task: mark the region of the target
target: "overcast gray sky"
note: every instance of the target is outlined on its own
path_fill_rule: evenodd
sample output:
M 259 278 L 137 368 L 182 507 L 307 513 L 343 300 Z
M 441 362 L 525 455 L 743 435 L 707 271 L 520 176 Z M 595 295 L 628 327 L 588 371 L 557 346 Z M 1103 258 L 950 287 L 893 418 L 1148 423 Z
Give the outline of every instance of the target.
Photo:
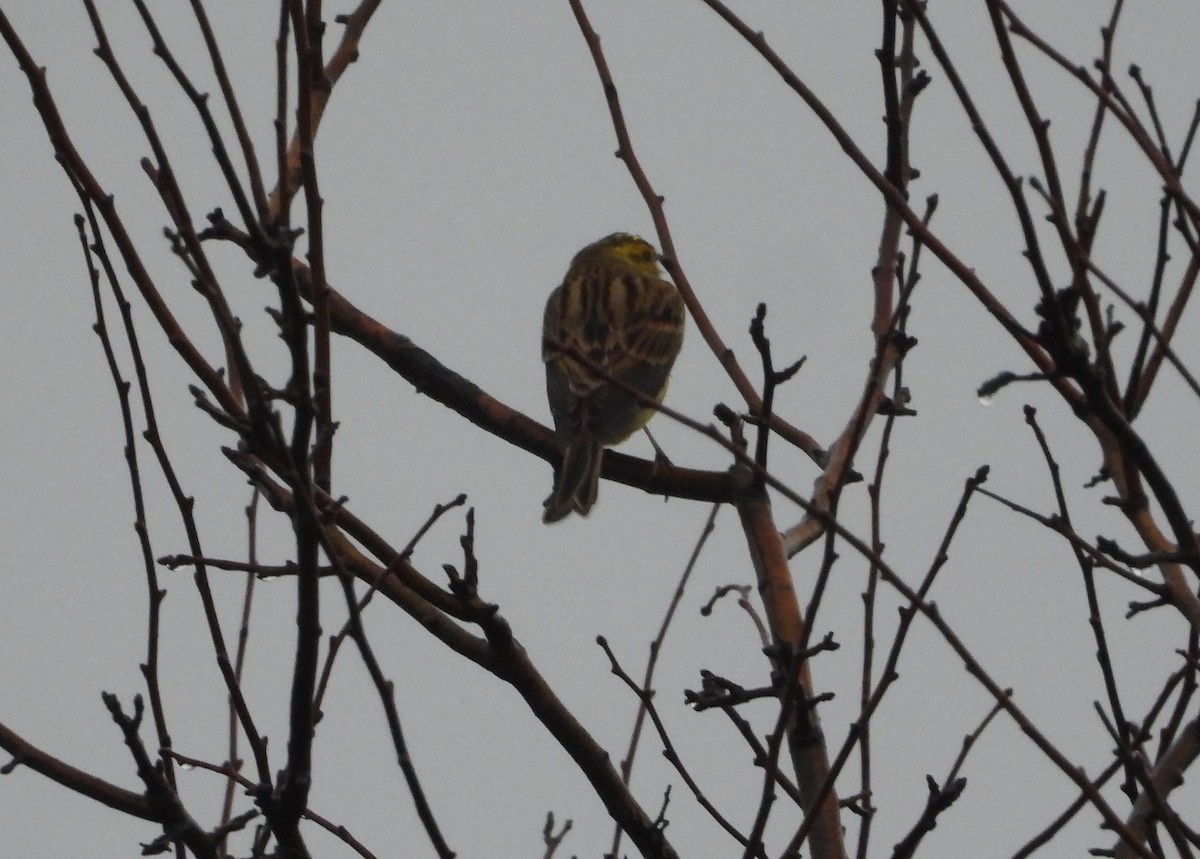
M 349 299 L 509 405 L 547 422 L 538 340 L 543 303 L 577 248 L 617 229 L 655 236 L 647 211 L 620 160 L 598 78 L 567 3 L 384 3 L 332 100 L 317 143 L 330 282 Z M 98 696 L 142 692 L 145 602 L 116 398 L 94 333 L 91 296 L 71 217 L 80 207 L 52 152 L 12 56 L 0 75 L 0 167 L 4 320 L 0 324 L 4 505 L 0 526 L 0 721 L 68 762 L 137 791 L 132 761 Z M 746 325 L 762 300 L 779 362 L 807 355 L 803 372 L 780 393 L 779 411 L 825 443 L 843 429 L 870 361 L 871 276 L 884 207 L 820 123 L 747 45 L 700 2 L 590 2 L 640 160 L 665 204 L 680 262 L 725 339 L 758 378 Z M 335 342 L 336 490 L 383 535 L 402 546 L 436 504 L 465 491 L 475 509 L 482 595 L 499 606 L 543 672 L 615 758 L 622 756 L 636 706 L 593 641 L 601 633 L 635 675 L 709 509 L 701 503 L 664 500 L 606 481 L 591 517 L 545 528 L 539 522 L 551 468 L 445 411 L 350 342 Z M 909 328 L 919 342 L 903 370 L 919 416 L 898 423 L 884 496 L 887 557 L 913 583 L 930 563 L 965 478 L 988 462 L 995 490 L 1046 513 L 1054 500 L 1021 406 L 1035 403 L 1073 495 L 1078 532 L 1134 539 L 1116 510 L 1080 488 L 1101 462 L 1095 445 L 1045 385 L 1020 385 L 981 405 L 974 390 L 999 370 L 1029 371 L 1028 361 L 960 284 L 927 257 Z M 599 856 L 612 829 L 585 781 L 508 686 L 450 654 L 398 611 L 378 601 L 366 617 L 432 802 L 459 856 L 537 856 L 545 812 L 576 823 L 560 855 Z M 979 498 L 932 596 L 990 672 L 1070 757 L 1093 773 L 1105 766 L 1110 747 L 1091 705 L 1103 696 L 1077 570 L 1064 542 Z M 100 60 L 82 5 L 0 2 L 47 76 L 69 129 L 141 244 L 145 259 L 212 362 L 223 362 L 198 299 L 159 236 L 167 219 L 138 163 L 150 150 Z M 722 510 L 663 653 L 656 699 L 684 759 L 736 823 L 749 828 L 760 777 L 724 716 L 686 710 L 681 697 L 705 667 L 752 687 L 767 678 L 752 623 L 728 600 L 706 619 L 697 610 L 719 584 L 754 581 L 733 511 Z M 917 51 L 934 81 L 918 101 L 913 133 L 914 201 L 939 193 L 938 233 L 1030 327 L 1037 295 L 1007 198 L 927 47 Z M 921 812 L 926 772 L 940 778 L 992 702 L 928 626 L 919 622 L 875 727 L 876 819 L 872 855 L 885 855 Z M 312 808 L 347 827 L 378 856 L 426 855 L 377 704 L 354 655 L 340 659 L 319 729 Z M 739 3 L 737 7 L 877 161 L 883 160 L 878 3 Z M 1008 856 L 1076 796 L 1076 790 L 1002 717 L 968 758 L 966 795 L 929 837 L 927 856 Z M 214 557 L 244 557 L 247 486 L 218 450 L 233 440 L 190 405 L 187 373 L 137 308 L 166 439 Z M 11 856 L 130 855 L 158 833 L 20 769 L 0 781 L 0 828 Z M 177 751 L 218 762 L 224 757 L 224 696 L 188 571 L 165 572 L 163 674 Z M 129 3 L 100 3 L 110 39 L 166 140 L 195 216 L 230 204 L 195 115 L 171 82 Z M 1200 90 L 1200 13 L 1190 0 L 1127 4 L 1113 67 L 1142 66 L 1176 152 Z M 1138 296 L 1152 274 L 1160 182 L 1114 126 L 1099 157 L 1096 183 L 1111 195 L 1095 259 Z M 931 2 L 929 11 L 1017 174 L 1040 173 L 1034 147 L 1003 74 L 982 2 Z M 276 3 L 219 1 L 208 6 L 264 165 L 271 160 Z M 246 678 L 256 716 L 281 767 L 294 636 L 294 587 L 283 579 L 259 585 Z M 838 693 L 820 712 L 835 748 L 857 713 L 864 561 L 845 548 L 813 633 L 835 630 L 843 649 L 815 661 L 817 690 Z M 1184 642 L 1182 620 L 1166 611 L 1121 621 L 1135 587 L 1101 578 L 1119 676 L 1140 719 Z M 1022 45 L 1021 55 L 1073 195 L 1093 105 L 1080 84 Z M 633 784 L 648 809 L 672 785 L 669 835 L 683 856 L 738 855 L 646 737 Z M 1196 403 L 1169 372 L 1139 425 L 1177 479 L 1185 505 L 1197 498 Z M 214 254 L 262 369 L 283 372 L 285 355 L 262 308 L 277 299 L 232 248 Z M 1109 3 L 1011 4 L 1071 60 L 1090 68 Z M 704 422 L 717 402 L 739 405 L 715 358 L 691 329 L 673 376 L 667 404 Z M 719 447 L 659 417 L 654 433 L 677 464 L 720 471 L 730 463 Z M 184 7 L 154 3 L 165 36 L 204 89 L 216 90 Z M 178 520 L 142 446 L 156 555 L 184 551 Z M 461 516 L 452 514 L 419 545 L 414 561 L 430 574 L 460 559 Z M 218 813 L 219 777 L 199 771 L 182 774 L 183 794 L 207 823 Z M 803 493 L 818 475 L 810 462 L 777 444 L 773 471 Z M 1086 814 L 1052 851 L 1064 856 L 1111 843 Z M 260 557 L 278 563 L 290 557 L 286 527 L 265 516 Z M 865 536 L 867 496 L 862 483 L 846 490 L 845 521 Z M 218 589 L 231 635 L 243 581 L 232 574 Z M 806 595 L 821 558 L 813 549 L 792 561 L 798 589 Z M 1188 322 L 1177 349 L 1196 366 L 1196 324 Z M 311 827 L 314 853 L 350 855 Z M 894 627 L 896 596 L 885 592 L 879 624 Z M 339 596 L 331 588 L 326 633 L 340 626 Z M 772 837 L 792 831 L 797 818 L 781 807 Z M 856 464 L 873 468 L 879 424 Z M 772 715 L 763 704 L 746 710 L 764 733 Z M 326 3 L 331 43 L 341 32 L 331 19 L 351 6 Z M 800 519 L 798 508 L 777 503 L 781 527 Z M 1048 252 L 1055 277 L 1067 283 L 1062 253 Z M 649 443 L 636 437 L 623 449 L 648 456 Z M 1132 335 L 1115 346 L 1127 361 Z

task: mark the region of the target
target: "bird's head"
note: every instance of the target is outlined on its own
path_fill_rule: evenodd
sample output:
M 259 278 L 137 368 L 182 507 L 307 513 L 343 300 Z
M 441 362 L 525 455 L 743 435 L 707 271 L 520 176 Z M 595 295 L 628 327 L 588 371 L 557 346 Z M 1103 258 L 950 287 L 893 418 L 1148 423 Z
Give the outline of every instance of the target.
M 578 253 L 572 263 L 572 269 L 599 265 L 618 266 L 630 269 L 640 274 L 659 276 L 658 260 L 660 256 L 653 246 L 643 238 L 625 233 L 614 233 L 586 247 Z

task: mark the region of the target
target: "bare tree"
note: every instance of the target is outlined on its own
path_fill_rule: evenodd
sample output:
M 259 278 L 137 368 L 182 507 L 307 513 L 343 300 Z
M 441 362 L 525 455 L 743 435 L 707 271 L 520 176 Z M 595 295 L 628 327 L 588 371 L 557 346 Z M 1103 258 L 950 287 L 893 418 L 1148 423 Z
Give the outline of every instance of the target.
M 575 846 L 550 809 L 542 833 L 546 857 L 567 849 L 658 857 L 683 856 L 688 820 L 676 795 L 631 788 L 636 751 L 657 743 L 703 820 L 726 837 L 711 854 L 762 857 L 915 856 L 967 791 L 967 758 L 990 725 L 1007 724 L 1074 795 L 1040 821 L 1010 820 L 1018 857 L 1052 844 L 1072 821 L 1087 821 L 1107 856 L 1191 856 L 1200 846 L 1195 812 L 1177 791 L 1200 750 L 1195 694 L 1200 643 L 1200 546 L 1187 501 L 1195 495 L 1192 441 L 1180 458 L 1139 419 L 1158 397 L 1168 397 L 1180 437 L 1200 396 L 1185 313 L 1200 266 L 1200 209 L 1182 181 L 1200 113 L 1173 139 L 1142 71 L 1113 68 L 1123 4 L 1115 1 L 1090 65 L 1066 55 L 1001 0 L 982 0 L 992 30 L 963 45 L 945 43 L 936 10 L 909 0 L 883 0 L 876 58 L 884 116 L 881 140 L 856 137 L 755 26 L 717 0 L 700 4 L 767 65 L 874 190 L 878 235 L 858 392 L 832 440 L 818 442 L 780 402 L 805 362 L 771 324 L 799 310 L 761 303 L 748 321 L 753 362 L 734 356 L 728 321 L 710 316 L 706 294 L 689 280 L 655 176 L 640 161 L 638 140 L 622 109 L 626 84 L 607 56 L 582 0 L 569 2 L 605 99 L 619 156 L 652 219 L 665 268 L 688 306 L 691 348 L 707 348 L 739 396 L 732 404 L 711 396 L 716 422 L 647 402 L 721 451 L 719 468 L 699 469 L 607 451 L 602 477 L 656 495 L 702 503 L 710 512 L 652 642 L 647 665 L 635 669 L 603 636 L 598 641 L 636 719 L 624 751 L 607 746 L 521 643 L 533 630 L 491 592 L 488 555 L 465 495 L 440 504 L 430 491 L 408 494 L 428 518 L 416 532 L 397 538 L 395 522 L 369 520 L 340 489 L 333 458 L 342 437 L 333 393 L 350 383 L 334 370 L 334 350 L 356 348 L 446 409 L 442 421 L 494 436 L 525 459 L 557 466 L 561 453 L 552 430 L 467 379 L 438 341 L 388 328 L 332 283 L 316 136 L 380 4 L 363 0 L 328 32 L 321 3 L 279 3 L 274 113 L 249 113 L 202 1 L 190 5 L 208 66 L 196 69 L 165 36 L 149 4 L 134 0 L 145 31 L 203 133 L 225 187 L 192 186 L 109 37 L 98 5 L 84 0 L 101 62 L 126 103 L 125 138 L 150 153 L 140 163 L 166 214 L 165 244 L 202 303 L 166 287 L 152 256 L 161 238 L 133 227 L 63 119 L 45 70 L 1 9 L 0 32 L 26 79 L 55 156 L 78 196 L 78 255 L 92 291 L 98 336 L 120 412 L 147 597 L 143 693 L 128 701 L 108 692 L 103 699 L 138 769 L 139 791 L 64 761 L 20 731 L 0 723 L 0 743 L 13 757 L 5 773 L 26 767 L 81 795 L 156 828 L 146 852 L 310 856 L 318 827 L 361 856 L 388 855 L 393 844 L 370 844 L 310 802 L 336 671 L 351 644 L 376 693 L 360 710 L 384 714 L 393 755 L 425 837 L 397 834 L 406 851 L 453 857 L 462 829 L 486 823 L 490 809 L 461 810 L 430 795 L 418 765 L 455 767 L 455 749 L 409 748 L 379 627 L 401 625 L 504 682 L 583 776 L 615 829 L 611 844 Z M 1022 364 L 979 381 L 978 396 L 1016 408 L 1014 390 L 1036 389 L 1073 421 L 1047 433 L 1034 406 L 1023 407 L 1046 495 L 1032 502 L 989 489 L 987 466 L 938 486 L 958 495 L 936 551 L 918 565 L 888 549 L 891 492 L 903 503 L 915 490 L 887 481 L 894 438 L 919 410 L 904 378 L 923 272 L 947 272 L 1020 352 Z M 980 618 L 943 614 L 932 596 L 969 516 L 993 501 L 989 522 L 1032 523 L 1054 535 L 1076 565 L 1104 698 L 1094 704 L 1104 743 L 1079 757 L 1058 726 L 1030 713 L 973 647 Z M 732 677 L 700 664 L 682 703 L 706 716 L 703 728 L 750 774 L 706 781 L 703 754 L 689 754 L 656 691 L 656 663 L 722 506 L 736 510 L 743 568 L 705 601 L 705 612 L 734 600 L 761 635 L 757 677 Z M 895 740 L 880 722 L 917 628 L 935 637 L 984 694 L 973 731 L 943 738 L 949 769 L 924 781 L 928 796 L 893 847 L 873 841 L 878 760 Z M 1008 214 L 1024 245 L 1001 290 L 938 225 L 938 193 L 914 203 L 920 160 L 920 108 L 932 81 L 951 92 L 973 138 L 939 127 L 943 144 L 982 150 L 1003 193 L 952 187 Z M 200 515 L 159 426 L 164 396 L 145 360 L 147 342 L 167 343 L 189 372 L 195 419 L 217 427 L 224 441 L 210 454 L 253 487 L 245 515 L 245 556 L 226 557 L 211 549 L 217 527 Z M 190 570 L 228 703 L 205 714 L 229 728 L 222 756 L 193 755 L 178 744 L 159 655 L 174 628 L 162 622 L 163 568 Z M 296 600 L 284 749 L 268 744 L 262 722 L 278 719 L 249 688 L 245 667 L 256 581 L 285 578 Z M 1161 195 L 1152 267 L 1140 289 L 1121 284 L 1104 267 L 1127 237 L 1104 237 L 1106 147 L 1111 139 Z M 1109 609 L 1115 594 L 1136 594 L 1120 627 L 1170 614 L 1172 643 L 1139 668 L 1137 686 L 1154 690 L 1147 705 L 1114 665 L 1127 659 Z M 1027 66 L 1053 65 L 1092 118 L 1082 150 L 1056 145 Z M 960 64 L 984 47 L 995 53 L 1025 125 L 998 133 Z M 271 332 L 242 323 L 247 298 L 231 285 L 230 250 L 246 272 L 272 284 Z M 152 473 L 169 488 L 183 545 L 162 556 L 146 497 Z M 414 560 L 417 545 L 460 515 L 459 556 L 432 570 Z M 854 575 L 859 621 L 826 631 L 837 576 Z M 223 802 L 217 815 L 180 789 L 180 767 L 209 771 Z M 1060 451 L 1088 449 L 1101 463 L 1088 487 L 1073 486 L 1060 475 Z M 823 659 L 852 640 L 859 664 L 850 682 L 822 677 Z M 849 725 L 822 723 L 830 686 L 857 691 Z M 291 537 L 285 556 L 262 560 L 257 532 L 277 521 Z M 1094 537 L 1082 524 L 1106 506 L 1120 512 L 1127 528 Z M 388 453 L 392 469 L 429 454 L 417 436 Z M 253 131 L 273 121 L 274 147 L 256 147 Z M 800 490 L 797 450 L 818 478 Z M 234 620 L 223 607 L 236 592 L 243 608 Z M 795 557 L 809 558 L 813 576 L 797 576 Z M 1013 154 L 1031 142 L 1032 162 Z M 923 689 L 926 707 L 943 693 Z

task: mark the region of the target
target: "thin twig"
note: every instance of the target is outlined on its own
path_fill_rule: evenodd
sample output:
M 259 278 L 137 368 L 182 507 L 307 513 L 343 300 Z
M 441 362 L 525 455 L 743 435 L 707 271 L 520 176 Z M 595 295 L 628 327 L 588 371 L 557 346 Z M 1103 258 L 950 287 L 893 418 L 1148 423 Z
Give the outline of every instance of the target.
M 664 747 L 663 754 L 681 776 L 697 801 L 713 819 L 735 840 L 745 847 L 750 842 L 712 803 L 693 778 L 675 749 L 653 703 L 652 696 L 644 690 L 623 670 L 604 636 L 598 636 L 596 641 L 609 659 L 611 672 L 616 676 L 638 697 L 648 714 Z M 767 859 L 760 846 L 752 855 L 761 859 Z
M 657 634 L 650 644 L 649 654 L 641 686 L 644 695 L 639 697 L 638 708 L 627 751 L 620 764 L 622 780 L 629 785 L 639 740 L 647 713 L 647 701 L 652 694 L 652 683 L 657 663 L 671 623 L 702 550 L 715 528 L 715 521 L 721 506 L 717 504 L 712 507 L 699 535 L 670 600 Z M 617 826 L 609 853 L 614 856 L 619 855 L 622 830 Z

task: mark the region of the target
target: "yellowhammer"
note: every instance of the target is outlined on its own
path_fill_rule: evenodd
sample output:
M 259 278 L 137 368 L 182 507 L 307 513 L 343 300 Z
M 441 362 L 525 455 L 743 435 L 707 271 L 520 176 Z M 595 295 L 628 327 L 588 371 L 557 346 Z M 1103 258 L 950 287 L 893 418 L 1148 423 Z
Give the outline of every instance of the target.
M 573 511 L 585 516 L 596 501 L 603 446 L 618 443 L 642 427 L 655 413 L 612 379 L 661 403 L 672 365 L 681 347 L 685 312 L 682 300 L 674 285 L 661 278 L 655 249 L 642 238 L 618 232 L 588 246 L 575 255 L 562 284 L 551 293 L 544 312 L 543 359 L 546 365 L 548 401 L 563 454 L 553 492 L 545 502 L 544 523 L 559 521 Z M 585 357 L 593 367 L 570 356 L 570 351 Z

